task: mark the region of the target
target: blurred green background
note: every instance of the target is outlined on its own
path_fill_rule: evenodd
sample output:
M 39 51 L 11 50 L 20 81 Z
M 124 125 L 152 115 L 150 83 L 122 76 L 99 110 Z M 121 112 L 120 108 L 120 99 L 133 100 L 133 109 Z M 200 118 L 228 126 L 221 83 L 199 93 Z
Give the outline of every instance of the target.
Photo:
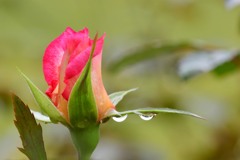
M 16 148 L 22 146 L 18 133 L 13 124 L 13 116 L 11 104 L 9 97 L 9 91 L 14 92 L 24 100 L 31 108 L 38 109 L 24 80 L 17 71 L 16 67 L 20 68 L 28 77 L 44 91 L 47 87 L 42 71 L 42 57 L 46 46 L 69 26 L 76 30 L 88 27 L 92 37 L 97 31 L 101 34 L 106 33 L 103 58 L 103 80 L 108 93 L 139 87 L 137 91 L 128 95 L 117 107 L 120 110 L 144 107 L 167 107 L 191 111 L 207 118 L 207 121 L 183 116 L 168 114 L 160 114 L 150 121 L 143 121 L 139 117 L 132 115 L 125 121 L 121 123 L 111 121 L 101 126 L 101 140 L 93 157 L 94 160 L 208 160 L 240 160 L 240 91 L 239 87 L 240 75 L 238 69 L 219 77 L 211 71 L 186 80 L 182 79 L 176 74 L 177 66 L 176 56 L 180 57 L 186 54 L 189 48 L 181 48 L 181 53 L 171 54 L 171 49 L 167 57 L 160 54 L 151 54 L 147 48 L 149 44 L 168 45 L 197 42 L 208 48 L 220 48 L 225 50 L 234 49 L 239 49 L 240 36 L 239 31 L 239 20 L 240 8 L 230 10 L 226 8 L 223 0 L 123 0 L 119 1 L 107 0 L 74 0 L 62 1 L 54 0 L 50 1 L 40 0 L 0 0 L 0 159 L 27 159 Z M 46 148 L 49 159 L 74 159 L 75 153 L 67 130 L 61 125 L 42 124 Z M 134 63 L 128 62 L 127 66 L 119 69 L 115 69 L 123 58 L 133 54 L 136 58 Z M 145 52 L 138 55 L 136 51 L 141 51 L 141 47 Z

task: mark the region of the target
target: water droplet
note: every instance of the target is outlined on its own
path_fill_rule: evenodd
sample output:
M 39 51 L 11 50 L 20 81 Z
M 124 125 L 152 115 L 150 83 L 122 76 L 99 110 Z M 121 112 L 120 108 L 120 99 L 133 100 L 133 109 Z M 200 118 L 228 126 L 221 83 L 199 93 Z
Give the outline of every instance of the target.
M 126 115 L 118 117 L 112 117 L 113 120 L 117 122 L 123 122 L 125 119 L 126 121 L 126 119 L 128 115 L 126 113 Z
M 156 114 L 141 114 L 140 117 L 141 119 L 147 121 L 152 119 Z

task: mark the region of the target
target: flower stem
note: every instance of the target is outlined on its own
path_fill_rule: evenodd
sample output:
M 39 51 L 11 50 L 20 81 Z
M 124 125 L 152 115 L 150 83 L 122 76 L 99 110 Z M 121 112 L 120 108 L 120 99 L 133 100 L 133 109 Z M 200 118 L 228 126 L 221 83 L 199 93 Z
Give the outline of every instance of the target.
M 78 155 L 78 160 L 90 160 L 90 158 L 98 143 L 99 139 L 99 124 L 95 124 L 97 125 L 91 125 L 85 128 L 69 128 L 69 130 L 71 134 L 72 139 L 77 151 Z

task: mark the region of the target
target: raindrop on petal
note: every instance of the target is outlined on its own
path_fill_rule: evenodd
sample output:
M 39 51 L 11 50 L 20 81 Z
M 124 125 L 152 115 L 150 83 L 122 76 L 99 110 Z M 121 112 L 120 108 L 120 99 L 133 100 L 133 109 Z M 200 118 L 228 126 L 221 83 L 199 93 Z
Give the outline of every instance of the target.
M 126 121 L 126 119 L 128 115 L 126 113 L 126 115 L 118 117 L 112 117 L 113 120 L 117 122 L 123 122 L 125 119 Z
M 142 114 L 140 115 L 139 115 L 141 119 L 147 121 L 152 119 L 155 115 L 156 114 Z

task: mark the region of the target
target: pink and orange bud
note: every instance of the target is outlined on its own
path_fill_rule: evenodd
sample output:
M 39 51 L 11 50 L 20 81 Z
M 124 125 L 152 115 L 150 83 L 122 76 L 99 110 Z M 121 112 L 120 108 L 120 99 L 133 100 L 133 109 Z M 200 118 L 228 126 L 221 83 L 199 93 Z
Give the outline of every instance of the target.
M 43 68 L 45 79 L 49 86 L 46 93 L 50 98 L 59 111 L 62 113 L 65 118 L 69 121 L 68 104 L 69 97 L 71 93 L 73 87 L 81 74 L 89 59 L 93 44 L 93 40 L 89 38 L 89 33 L 87 28 L 84 29 L 78 32 L 76 32 L 70 28 L 67 28 L 61 35 L 50 43 L 46 49 L 43 59 Z M 98 112 L 98 121 L 100 121 L 110 109 L 115 109 L 115 107 L 112 103 L 104 87 L 102 80 L 101 70 L 102 52 L 104 40 L 104 36 L 103 36 L 97 40 L 95 48 L 92 59 L 91 74 L 92 91 L 93 93 Z

